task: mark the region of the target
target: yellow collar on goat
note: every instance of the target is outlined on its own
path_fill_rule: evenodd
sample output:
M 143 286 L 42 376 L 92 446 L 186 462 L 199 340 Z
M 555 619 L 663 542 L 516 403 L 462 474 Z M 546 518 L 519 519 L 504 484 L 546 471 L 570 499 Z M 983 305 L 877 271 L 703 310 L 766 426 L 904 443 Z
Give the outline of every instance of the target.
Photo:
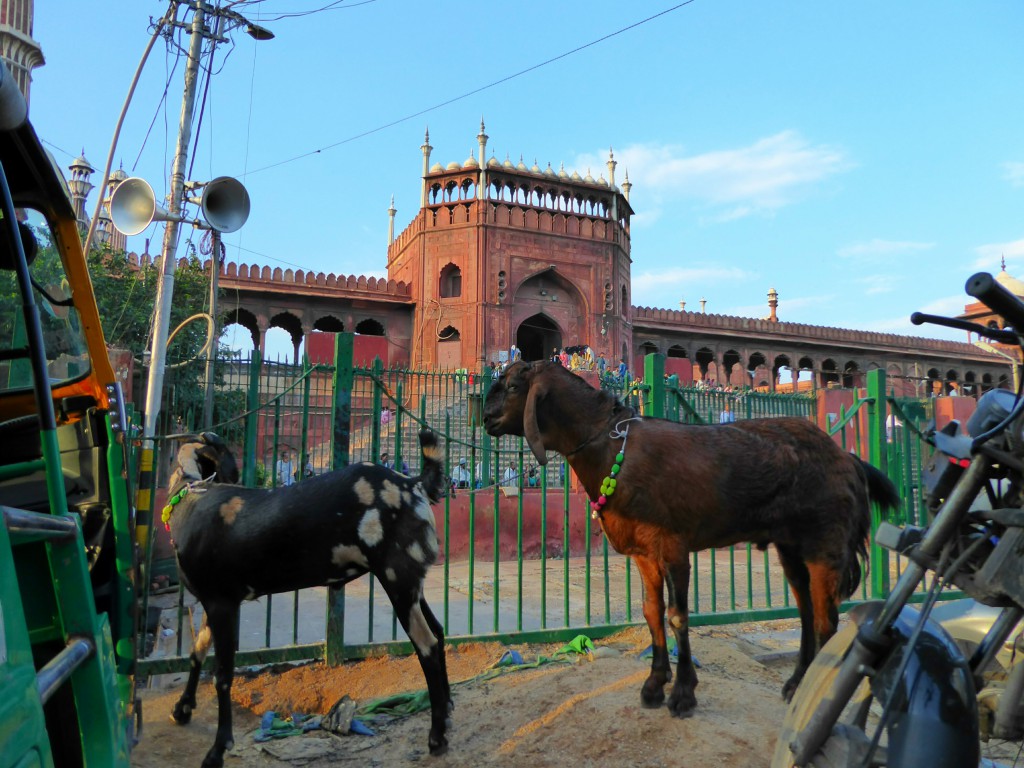
M 631 418 L 623 420 L 617 423 L 614 429 L 608 436 L 612 439 L 622 438 L 622 445 L 614 460 L 610 473 L 602 482 L 598 500 L 591 503 L 592 510 L 591 515 L 596 521 L 600 516 L 601 510 L 607 503 L 609 497 L 615 492 L 617 485 L 617 478 L 624 460 L 629 428 L 628 422 L 641 419 L 635 416 Z M 625 429 L 621 426 L 625 424 Z

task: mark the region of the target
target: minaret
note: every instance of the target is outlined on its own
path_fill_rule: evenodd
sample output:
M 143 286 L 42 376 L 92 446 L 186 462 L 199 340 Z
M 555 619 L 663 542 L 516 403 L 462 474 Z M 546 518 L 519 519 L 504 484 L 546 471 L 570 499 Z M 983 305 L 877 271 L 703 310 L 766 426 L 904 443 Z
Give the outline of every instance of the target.
M 778 301 L 778 293 L 773 287 L 768 290 L 768 303 L 770 311 L 769 322 L 778 323 L 777 313 Z
M 126 179 L 127 175 L 122 166 L 110 174 L 98 216 L 97 224 L 94 239 L 94 244 L 108 248 L 111 252 L 125 252 L 127 248 L 127 237 L 113 226 L 109 210 L 109 202 L 114 191 L 120 183 Z
M 394 195 L 391 196 L 391 204 L 388 210 L 389 218 L 388 244 L 389 246 L 394 242 L 395 219 L 397 211 L 394 204 Z
M 632 185 L 629 181 L 628 176 L 628 168 L 625 172 L 625 179 L 622 186 L 623 195 L 627 202 L 629 201 L 629 193 Z
M 611 147 L 609 149 L 609 157 L 607 164 L 609 175 L 609 187 L 612 192 L 612 219 L 618 222 L 617 207 L 617 199 L 615 181 L 615 170 L 617 163 L 614 159 L 613 151 Z
M 85 208 L 86 198 L 94 186 L 89 179 L 95 170 L 84 157 L 84 148 L 82 154 L 69 167 L 71 178 L 68 183 L 75 215 L 80 228 L 84 232 L 88 230 L 89 221 Z
M 422 170 L 423 182 L 421 192 L 421 210 L 427 206 L 428 196 L 428 185 L 427 178 L 429 171 L 429 165 L 430 155 L 432 148 L 429 143 L 429 128 L 425 132 L 424 144 L 420 146 L 423 154 L 423 163 Z
M 481 117 L 480 132 L 477 137 L 480 149 L 479 163 L 480 167 L 480 179 L 477 188 L 477 199 L 483 199 L 486 197 L 486 166 L 487 162 L 486 153 L 486 144 L 489 137 L 486 135 L 483 117 Z
M 29 98 L 33 69 L 46 64 L 39 43 L 33 39 L 34 0 L 0 0 L 0 55 L 27 102 Z

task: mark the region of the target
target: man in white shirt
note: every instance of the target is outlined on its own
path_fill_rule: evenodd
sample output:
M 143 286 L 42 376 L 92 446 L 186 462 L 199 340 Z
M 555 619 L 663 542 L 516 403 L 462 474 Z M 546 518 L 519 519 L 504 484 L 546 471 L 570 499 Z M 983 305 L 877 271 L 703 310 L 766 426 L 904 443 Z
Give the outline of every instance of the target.
M 518 483 L 518 474 L 513 461 L 510 461 L 508 466 L 504 471 L 502 477 L 502 485 L 508 487 L 515 487 Z
M 282 451 L 276 465 L 276 478 L 278 486 L 289 486 L 295 483 L 295 474 L 296 466 L 293 460 L 291 450 L 285 447 Z

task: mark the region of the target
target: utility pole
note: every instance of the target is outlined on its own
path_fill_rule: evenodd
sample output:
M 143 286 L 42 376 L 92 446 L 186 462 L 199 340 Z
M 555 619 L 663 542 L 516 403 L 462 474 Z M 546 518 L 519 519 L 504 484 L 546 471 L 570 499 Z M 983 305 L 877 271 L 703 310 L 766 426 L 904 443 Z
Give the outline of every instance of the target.
M 165 226 L 160 279 L 157 290 L 151 353 L 145 405 L 143 440 L 145 448 L 153 449 L 152 440 L 155 435 L 162 397 L 167 341 L 173 293 L 177 243 L 188 153 L 191 139 L 197 77 L 204 36 L 204 22 L 205 16 L 203 0 L 196 0 L 186 71 L 177 146 L 170 179 L 169 218 Z

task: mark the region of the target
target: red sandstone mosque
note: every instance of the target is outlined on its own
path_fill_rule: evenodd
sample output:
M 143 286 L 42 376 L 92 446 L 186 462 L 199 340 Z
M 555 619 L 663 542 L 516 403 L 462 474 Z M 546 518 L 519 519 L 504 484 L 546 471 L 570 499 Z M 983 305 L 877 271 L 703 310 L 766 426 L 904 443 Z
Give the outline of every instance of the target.
M 268 329 L 278 326 L 290 334 L 296 357 L 303 342 L 318 332 L 352 331 L 378 340 L 369 347 L 390 365 L 429 369 L 482 369 L 505 358 L 514 344 L 527 360 L 545 358 L 566 345 L 588 345 L 614 362 L 624 358 L 634 372 L 643 356 L 654 351 L 666 355 L 668 370 L 687 380 L 776 389 L 862 385 L 865 372 L 882 367 L 899 394 L 923 396 L 935 393 L 975 394 L 994 386 L 1009 386 L 1013 376 L 1006 350 L 972 344 L 781 321 L 778 292 L 769 288 L 764 318 L 723 316 L 699 311 L 642 307 L 632 304 L 629 182 L 627 173 L 619 184 L 613 151 L 597 176 L 489 156 L 483 121 L 476 139 L 480 150 L 462 161 L 436 162 L 427 134 L 420 149 L 420 169 L 411 160 L 408 184 L 420 184 L 420 208 L 396 237 L 394 203 L 389 210 L 389 242 L 386 254 L 387 280 L 229 263 L 221 266 L 220 287 L 231 295 L 217 318 L 221 326 L 237 322 L 249 330 L 255 347 L 263 350 Z M 32 0 L 0 0 L 0 51 L 27 96 L 33 68 L 44 63 L 40 47 L 32 38 Z M 69 187 L 82 224 L 87 226 L 86 199 L 92 189 L 92 168 L 83 155 L 71 163 Z M 101 207 L 96 242 L 123 251 L 125 243 Z M 1024 285 L 1004 270 L 996 278 L 1024 297 Z M 103 185 L 104 198 L 125 176 L 119 170 Z M 964 316 L 981 317 L 983 308 L 967 306 Z M 1000 324 L 1002 320 L 986 315 L 983 320 Z

